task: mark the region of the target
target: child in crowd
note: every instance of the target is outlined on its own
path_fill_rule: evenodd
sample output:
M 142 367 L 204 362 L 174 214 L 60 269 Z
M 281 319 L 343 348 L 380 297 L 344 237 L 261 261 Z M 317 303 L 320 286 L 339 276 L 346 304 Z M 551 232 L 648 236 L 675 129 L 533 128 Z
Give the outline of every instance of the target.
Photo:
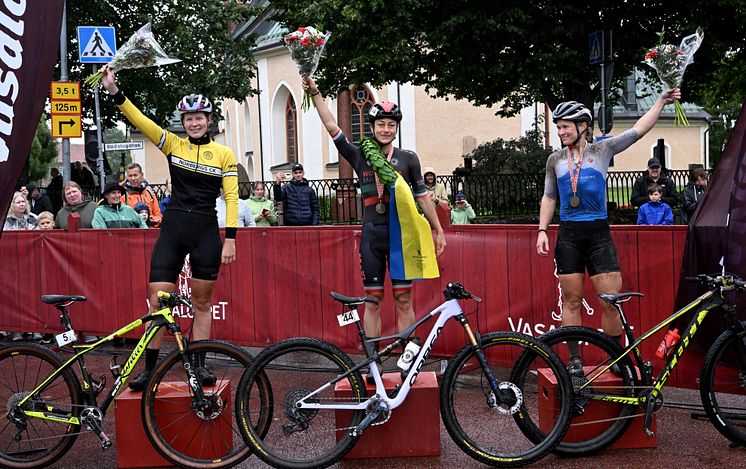
M 54 216 L 51 212 L 47 211 L 43 211 L 38 215 L 37 222 L 37 229 L 42 230 L 52 230 L 54 227 Z
M 645 203 L 639 208 L 637 225 L 673 225 L 673 215 L 671 207 L 667 204 L 661 201 L 663 190 L 662 186 L 657 184 L 651 184 L 648 189 L 649 202 Z
M 464 193 L 460 192 L 455 195 L 455 206 L 451 212 L 451 224 L 470 224 L 476 216 L 474 210 L 467 201 Z

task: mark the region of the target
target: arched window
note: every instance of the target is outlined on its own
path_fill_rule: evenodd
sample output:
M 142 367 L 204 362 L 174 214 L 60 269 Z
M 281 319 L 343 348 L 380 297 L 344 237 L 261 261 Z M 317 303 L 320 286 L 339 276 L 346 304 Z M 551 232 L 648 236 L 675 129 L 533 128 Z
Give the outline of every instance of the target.
M 374 104 L 369 89 L 364 85 L 355 85 L 351 90 L 351 142 L 356 143 L 364 136 L 373 137 L 372 133 L 366 119 L 367 114 L 370 108 Z
M 297 110 L 292 95 L 288 95 L 285 108 L 286 145 L 286 161 L 289 163 L 298 162 L 297 135 Z

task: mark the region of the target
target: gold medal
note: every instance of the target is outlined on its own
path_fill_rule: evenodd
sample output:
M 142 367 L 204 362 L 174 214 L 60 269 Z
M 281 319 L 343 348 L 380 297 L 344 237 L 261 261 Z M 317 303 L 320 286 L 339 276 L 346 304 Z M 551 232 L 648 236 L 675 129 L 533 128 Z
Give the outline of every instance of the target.
M 577 208 L 580 204 L 580 198 L 576 195 L 577 191 L 582 162 L 587 145 L 580 155 L 578 160 L 573 162 L 572 153 L 569 147 L 568 150 L 568 167 L 573 195 L 569 201 L 570 208 Z
M 580 198 L 574 195 L 570 198 L 569 205 L 573 208 L 577 208 L 580 204 Z
M 376 204 L 375 209 L 378 214 L 384 214 L 386 211 L 386 206 L 384 203 L 380 202 Z

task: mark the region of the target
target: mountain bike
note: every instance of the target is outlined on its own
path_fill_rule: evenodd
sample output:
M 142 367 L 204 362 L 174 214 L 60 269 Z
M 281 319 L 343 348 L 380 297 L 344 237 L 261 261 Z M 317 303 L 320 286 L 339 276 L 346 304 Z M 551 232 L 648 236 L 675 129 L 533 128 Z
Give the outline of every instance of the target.
M 569 357 L 567 342 L 578 341 L 583 372 L 571 377 L 574 391 L 573 420 L 564 441 L 555 448 L 555 452 L 567 455 L 582 455 L 596 452 L 613 444 L 626 431 L 634 417 L 644 416 L 644 431 L 652 437 L 652 416 L 664 405 L 663 387 L 710 311 L 717 308 L 724 321 L 724 332 L 715 340 L 706 355 L 699 378 L 700 394 L 705 411 L 712 424 L 735 445 L 746 445 L 746 323 L 739 320 L 735 306 L 724 298 L 724 292 L 743 292 L 746 286 L 743 280 L 731 274 L 703 275 L 686 278 L 709 288 L 706 292 L 646 332 L 636 339 L 621 305 L 633 297 L 644 296 L 637 292 L 599 295 L 601 299 L 615 306 L 619 313 L 629 346 L 624 349 L 602 332 L 587 327 L 560 327 L 541 336 L 540 340 L 552 348 L 567 364 Z M 665 364 L 659 374 L 654 377 L 652 363 L 643 359 L 639 345 L 687 313 L 694 315 L 678 341 L 671 347 Z M 524 430 L 538 440 L 543 436 L 540 422 L 527 420 L 522 422 Z M 589 405 L 604 405 L 603 418 L 585 419 L 580 417 Z M 519 374 L 531 375 L 533 357 L 526 355 L 515 364 Z
M 463 328 L 468 343 L 450 359 L 440 385 L 440 409 L 444 425 L 457 445 L 474 459 L 494 466 L 511 467 L 529 464 L 543 457 L 560 441 L 569 424 L 571 393 L 569 375 L 556 354 L 538 340 L 524 334 L 509 332 L 495 332 L 483 335 L 474 334 L 458 300 L 480 300 L 457 283 L 449 283 L 444 293 L 445 302 L 399 334 L 378 338 L 367 338 L 356 309 L 365 302 L 376 303 L 375 298 L 349 297 L 331 291 L 331 296 L 343 305 L 343 312 L 337 317 L 341 326 L 355 324 L 366 358 L 356 364 L 350 357 L 332 344 L 313 338 L 297 338 L 281 341 L 258 354 L 239 386 L 239 395 L 256 386 L 254 381 L 266 378 L 273 398 L 263 402 L 243 399 L 237 404 L 242 415 L 269 415 L 270 426 L 265 434 L 244 419 L 241 432 L 258 457 L 274 467 L 293 468 L 325 467 L 338 461 L 349 451 L 368 427 L 385 423 L 393 411 L 405 402 L 421 370 L 449 319 L 455 318 Z M 516 422 L 536 413 L 540 401 L 548 397 L 540 394 L 535 381 L 525 380 L 519 388 L 512 378 L 512 363 L 524 352 L 532 357 L 534 365 L 555 376 L 559 384 L 554 390 L 557 412 L 545 436 L 539 441 L 532 441 L 523 434 Z M 406 365 L 401 383 L 388 393 L 384 385 L 378 360 L 407 343 L 402 359 Z M 420 325 L 434 317 L 435 322 L 419 350 L 411 348 L 413 334 Z M 375 390 L 370 397 L 360 373 L 366 366 L 375 383 Z M 251 407 L 263 404 L 269 405 L 264 410 Z
M 92 432 L 99 438 L 102 449 L 110 448 L 112 442 L 102 428 L 107 411 L 124 386 L 147 346 L 159 330 L 165 327 L 174 337 L 177 348 L 164 357 L 153 371 L 151 381 L 142 394 L 142 421 L 150 442 L 163 457 L 175 465 L 196 468 L 219 468 L 236 464 L 249 456 L 252 451 L 244 443 L 238 428 L 235 404 L 238 384 L 251 362 L 252 357 L 236 346 L 215 340 L 189 342 L 174 319 L 172 307 L 193 308 L 188 299 L 173 293 L 158 292 L 159 310 L 144 316 L 91 344 L 79 344 L 67 307 L 78 301 L 86 301 L 85 296 L 45 295 L 40 299 L 59 310 L 63 331 L 55 337 L 58 346 L 73 353 L 68 360 L 58 353 L 35 343 L 19 343 L 0 348 L 0 402 L 7 410 L 4 421 L 0 423 L 0 466 L 14 468 L 42 467 L 54 463 L 68 451 L 81 433 Z M 97 399 L 106 387 L 106 374 L 96 378 L 88 371 L 84 358 L 87 353 L 149 322 L 145 331 L 124 365 L 118 365 L 114 356 L 109 366 L 115 381 L 100 406 Z M 266 380 L 258 375 L 244 399 L 266 401 L 256 407 L 259 412 L 266 407 L 269 396 Z M 268 424 L 265 414 L 241 415 L 259 428 L 258 434 L 263 434 Z M 200 374 L 200 367 L 207 368 L 213 375 Z

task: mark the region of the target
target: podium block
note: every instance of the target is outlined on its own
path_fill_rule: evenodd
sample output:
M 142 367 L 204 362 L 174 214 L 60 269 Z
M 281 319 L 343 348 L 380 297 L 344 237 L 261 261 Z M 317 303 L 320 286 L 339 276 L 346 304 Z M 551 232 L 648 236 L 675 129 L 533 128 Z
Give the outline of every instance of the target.
M 592 400 L 585 407 L 583 415 L 575 416 L 563 441 L 571 442 L 587 439 L 597 434 L 610 426 L 613 422 L 600 422 L 596 424 L 588 424 L 588 423 L 618 416 L 619 405 Z M 644 414 L 633 418 L 631 423 L 626 432 L 612 445 L 608 449 L 657 448 L 657 435 L 650 437 L 644 431 Z M 555 393 L 556 381 L 552 373 L 544 369 L 539 369 L 537 383 L 540 389 L 539 418 L 541 427 L 543 422 L 553 422 L 556 417 Z M 621 378 L 609 373 L 593 382 L 598 386 L 617 386 L 622 384 Z M 654 414 L 650 430 L 656 432 L 656 418 Z
M 204 420 L 194 413 L 184 416 L 193 407 L 188 384 L 181 382 L 161 383 L 158 393 L 164 400 L 157 402 L 157 420 L 161 431 L 168 441 L 173 441 L 172 445 L 187 454 L 206 459 L 212 456 L 219 457 L 226 453 L 232 444 L 233 436 L 230 425 L 230 419 L 218 418 Z M 151 444 L 145 432 L 142 421 L 142 393 L 134 392 L 127 388 L 115 399 L 115 419 L 118 468 L 170 467 L 170 463 L 163 458 Z M 212 387 L 204 388 L 205 392 L 218 392 L 224 404 L 222 411 L 232 413 L 230 380 L 220 380 Z M 195 444 L 195 435 L 206 435 L 211 440 L 203 445 L 201 440 Z M 204 430 L 205 423 L 210 423 L 209 431 Z M 216 454 L 206 454 L 212 448 Z
M 392 411 L 390 419 L 382 425 L 374 425 L 367 428 L 351 451 L 345 457 L 346 459 L 365 458 L 381 458 L 427 456 L 437 456 L 441 455 L 440 436 L 439 391 L 436 375 L 432 372 L 421 372 L 403 404 Z M 398 373 L 383 374 L 383 381 L 388 394 L 401 381 Z M 350 388 L 347 381 L 338 382 L 335 388 L 335 397 L 351 397 Z M 337 427 L 346 427 L 345 418 L 350 412 L 337 412 Z M 375 393 L 375 385 L 366 385 L 369 396 Z

